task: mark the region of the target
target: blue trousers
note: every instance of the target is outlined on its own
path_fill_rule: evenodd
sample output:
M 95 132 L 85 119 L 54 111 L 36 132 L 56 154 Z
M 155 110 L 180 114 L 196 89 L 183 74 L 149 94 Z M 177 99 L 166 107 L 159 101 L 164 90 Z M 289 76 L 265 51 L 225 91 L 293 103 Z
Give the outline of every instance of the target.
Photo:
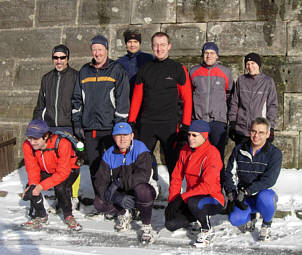
M 278 197 L 276 193 L 271 189 L 267 189 L 260 191 L 256 196 L 246 197 L 245 203 L 249 206 L 246 210 L 242 210 L 235 206 L 234 210 L 229 216 L 229 220 L 233 226 L 239 226 L 247 223 L 250 219 L 251 214 L 253 214 L 257 212 L 259 212 L 263 218 L 263 221 L 267 223 L 271 222 L 276 210 L 276 206 L 278 199 Z

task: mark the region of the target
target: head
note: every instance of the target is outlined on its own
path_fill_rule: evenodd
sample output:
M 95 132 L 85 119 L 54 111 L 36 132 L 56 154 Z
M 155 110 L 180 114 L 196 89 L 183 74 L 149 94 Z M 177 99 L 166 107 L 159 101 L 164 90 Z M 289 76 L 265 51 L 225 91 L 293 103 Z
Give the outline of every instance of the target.
M 52 51 L 52 57 L 53 63 L 57 71 L 62 71 L 67 68 L 70 54 L 70 52 L 66 45 L 61 44 L 54 47 Z
M 128 123 L 124 122 L 120 122 L 114 125 L 113 132 L 112 131 L 113 138 L 117 146 L 121 152 L 125 152 L 130 146 L 134 137 L 131 126 Z
M 270 135 L 270 125 L 267 119 L 262 117 L 257 117 L 256 119 L 252 121 L 251 125 L 250 136 L 251 142 L 253 147 L 257 148 L 261 148 L 266 142 Z
M 210 66 L 214 65 L 217 61 L 219 57 L 219 50 L 217 45 L 213 42 L 206 42 L 203 46 L 202 51 L 202 55 L 204 63 L 208 66 Z
M 98 68 L 103 66 L 107 60 L 108 54 L 108 50 L 109 46 L 108 45 L 108 41 L 105 37 L 101 35 L 98 35 L 91 39 L 91 47 L 92 55 L 96 63 L 96 67 L 98 67 Z
M 47 145 L 47 140 L 49 136 L 49 127 L 45 121 L 43 120 L 34 120 L 29 123 L 26 132 L 25 136 L 26 134 L 27 139 L 31 145 L 34 150 L 37 150 L 46 149 Z
M 163 32 L 158 32 L 154 34 L 151 39 L 152 49 L 155 56 L 159 61 L 162 61 L 168 58 L 169 52 L 172 46 L 170 42 L 169 35 Z
M 210 132 L 210 128 L 209 124 L 205 121 L 201 120 L 193 120 L 191 124 L 188 131 L 188 141 L 190 148 L 194 149 L 202 145 L 208 138 L 208 136 Z
M 261 61 L 260 55 L 259 55 L 255 53 L 248 53 L 250 54 L 246 55 L 244 59 L 245 67 L 248 73 L 252 76 L 256 75 L 260 73 Z
M 124 38 L 126 46 L 127 51 L 134 54 L 138 52 L 140 50 L 141 42 L 141 33 L 135 30 L 126 30 L 123 35 L 124 35 Z

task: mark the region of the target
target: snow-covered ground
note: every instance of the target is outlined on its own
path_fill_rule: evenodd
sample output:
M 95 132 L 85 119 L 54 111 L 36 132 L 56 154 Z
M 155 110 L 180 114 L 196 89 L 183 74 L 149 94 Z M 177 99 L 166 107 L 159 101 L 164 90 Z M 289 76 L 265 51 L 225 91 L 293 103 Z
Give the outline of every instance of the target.
M 275 218 L 272 227 L 272 241 L 258 242 L 257 237 L 261 222 L 258 216 L 257 229 L 254 233 L 242 233 L 238 228 L 231 226 L 225 215 L 219 215 L 212 217 L 212 224 L 215 230 L 216 238 L 213 246 L 203 249 L 191 248 L 192 239 L 184 229 L 171 233 L 164 228 L 164 207 L 166 203 L 168 184 L 168 174 L 164 166 L 159 166 L 160 175 L 161 200 L 155 202 L 157 206 L 153 211 L 152 222 L 153 228 L 158 231 L 158 239 L 154 244 L 147 246 L 141 245 L 137 240 L 137 235 L 139 228 L 139 223 L 133 222 L 131 230 L 125 233 L 117 233 L 113 231 L 114 221 L 106 221 L 102 216 L 94 217 L 87 217 L 93 210 L 92 206 L 81 206 L 79 211 L 75 211 L 74 215 L 83 226 L 83 231 L 75 233 L 67 231 L 60 214 L 49 214 L 49 225 L 41 231 L 25 231 L 20 228 L 20 224 L 26 221 L 29 203 L 21 200 L 20 195 L 24 189 L 27 179 L 24 167 L 3 178 L 0 184 L 0 191 L 8 191 L 7 197 L 0 197 L 0 255 L 12 254 L 53 255 L 71 254 L 75 255 L 90 254 L 112 255 L 125 253 L 135 255 L 147 253 L 151 255 L 178 255 L 217 254 L 302 254 L 302 220 L 296 216 L 302 208 L 302 189 L 300 185 L 302 178 L 302 171 L 282 169 L 279 179 L 274 188 L 279 195 L 278 210 L 290 212 L 285 218 Z M 79 194 L 83 197 L 92 197 L 92 190 L 87 166 L 82 166 L 81 171 L 81 184 Z M 53 200 L 45 199 L 45 206 L 49 207 Z M 52 195 L 54 191 L 47 191 L 44 195 Z

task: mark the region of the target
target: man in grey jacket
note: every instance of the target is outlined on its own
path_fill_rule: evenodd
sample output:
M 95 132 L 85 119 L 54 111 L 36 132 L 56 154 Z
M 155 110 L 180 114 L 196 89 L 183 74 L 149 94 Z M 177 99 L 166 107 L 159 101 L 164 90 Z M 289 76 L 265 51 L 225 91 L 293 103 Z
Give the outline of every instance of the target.
M 261 63 L 261 59 L 259 55 L 255 53 L 250 53 L 244 58 L 245 67 L 248 73 L 240 76 L 237 81 L 230 104 L 229 118 L 230 122 L 230 130 L 229 135 L 231 139 L 235 141 L 236 145 L 249 140 L 250 125 L 251 121 L 257 117 L 265 117 L 269 122 L 271 127 L 269 141 L 272 142 L 274 138 L 274 130 L 278 113 L 278 102 L 276 89 L 274 81 L 271 77 L 260 72 Z

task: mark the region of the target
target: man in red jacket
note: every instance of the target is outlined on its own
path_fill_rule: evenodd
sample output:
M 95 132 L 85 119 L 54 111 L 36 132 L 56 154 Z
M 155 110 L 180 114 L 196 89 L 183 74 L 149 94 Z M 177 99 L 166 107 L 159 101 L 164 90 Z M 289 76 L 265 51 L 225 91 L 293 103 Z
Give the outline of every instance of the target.
M 168 205 L 165 212 L 165 225 L 168 230 L 172 231 L 184 227 L 189 226 L 191 222 L 198 220 L 201 225 L 201 230 L 199 227 L 197 238 L 194 244 L 197 247 L 205 247 L 210 244 L 214 237 L 214 232 L 210 224 L 209 216 L 222 212 L 225 202 L 224 197 L 221 191 L 220 180 L 220 172 L 222 168 L 222 161 L 218 149 L 209 143 L 208 136 L 210 131 L 210 127 L 208 123 L 202 120 L 194 120 L 189 128 L 188 135 L 188 145 L 184 146 L 180 153 L 179 158 L 173 171 L 169 191 Z M 186 179 L 187 187 L 185 192 L 180 193 L 184 176 Z
M 26 133 L 27 138 L 23 144 L 23 148 L 25 165 L 28 177 L 28 186 L 23 193 L 22 197 L 25 201 L 29 200 L 34 211 L 34 213 L 30 213 L 31 219 L 22 225 L 26 228 L 33 229 L 41 229 L 43 223 L 47 223 L 48 217 L 43 202 L 42 190 L 47 190 L 53 187 L 58 200 L 59 206 L 62 209 L 65 221 L 69 228 L 77 231 L 82 229 L 81 225 L 77 223 L 72 214 L 71 194 L 72 186 L 79 174 L 79 166 L 76 165 L 77 158 L 70 142 L 65 138 L 61 138 L 58 148 L 57 155 L 55 149 L 55 144 L 58 137 L 57 135 L 52 135 L 49 131 L 49 127 L 45 121 L 41 120 L 34 120 L 28 125 Z

